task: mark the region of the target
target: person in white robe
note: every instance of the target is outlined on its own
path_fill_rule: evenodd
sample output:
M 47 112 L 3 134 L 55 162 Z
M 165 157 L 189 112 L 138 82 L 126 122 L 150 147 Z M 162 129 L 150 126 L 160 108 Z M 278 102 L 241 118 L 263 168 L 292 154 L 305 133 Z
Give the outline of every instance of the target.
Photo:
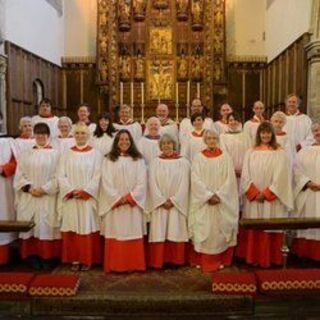
M 179 141 L 181 145 L 183 144 L 186 139 L 190 136 L 190 134 L 193 130 L 193 126 L 190 118 L 185 118 L 180 122 L 179 131 Z M 191 115 L 195 113 L 203 113 L 204 115 L 204 108 L 202 104 L 200 99 L 195 99 L 192 101 L 191 108 Z M 216 131 L 215 125 L 213 121 L 210 117 L 205 116 L 204 121 L 204 126 L 203 124 L 204 129 L 212 129 Z
M 0 220 L 5 221 L 15 221 L 16 217 L 14 205 L 13 176 L 15 172 L 16 168 L 16 163 L 15 158 L 12 151 L 12 138 L 0 138 L 0 200 Z M 0 233 L 0 265 L 4 265 L 8 263 L 10 254 L 10 245 L 16 238 L 16 234 L 12 232 L 8 233 Z
M 143 136 L 142 137 L 137 144 L 137 146 L 143 157 L 146 163 L 147 167 L 148 167 L 152 160 L 160 155 L 161 152 L 159 147 L 160 133 L 160 120 L 156 117 L 152 117 L 148 119 L 146 123 L 146 127 L 148 134 Z
M 143 271 L 146 269 L 144 238 L 146 234 L 146 228 L 144 214 L 146 197 L 147 179 L 146 166 L 141 154 L 136 147 L 133 138 L 128 130 L 122 129 L 116 134 L 111 152 L 104 159 L 102 170 L 102 180 L 99 201 L 99 213 L 102 218 L 101 232 L 105 239 L 104 264 L 104 272 L 120 272 Z
M 114 127 L 118 130 L 125 129 L 129 131 L 132 136 L 134 140 L 134 141 L 136 145 L 142 136 L 142 128 L 140 124 L 132 119 L 132 115 L 133 111 L 131 107 L 127 105 L 122 105 L 121 107 L 120 105 L 119 116 L 119 121 L 118 123 L 114 123 Z
M 248 150 L 245 156 L 241 179 L 241 193 L 244 197 L 243 219 L 262 219 L 283 218 L 288 217 L 289 211 L 293 209 L 292 179 L 287 157 L 281 146 L 276 141 L 275 131 L 270 123 L 264 122 L 258 128 L 257 132 L 256 145 Z M 282 265 L 282 255 L 281 250 L 283 238 L 283 232 L 272 231 L 246 230 L 240 228 L 237 252 L 237 256 L 245 259 L 248 264 L 258 265 L 264 268 L 268 268 L 273 264 Z
M 59 134 L 57 138 L 53 140 L 53 147 L 59 150 L 60 154 L 62 154 L 72 147 L 75 143 L 74 136 L 73 138 L 72 131 L 72 122 L 70 118 L 65 116 L 59 118 L 58 123 Z
M 107 155 L 111 150 L 111 149 L 116 131 L 116 130 L 113 125 L 112 119 L 109 113 L 103 112 L 98 117 L 98 121 L 96 129 L 94 132 L 93 136 L 90 141 L 90 145 L 97 149 L 98 150 L 103 154 L 101 155 Z
M 88 127 L 91 137 L 96 129 L 96 124 L 90 120 L 91 110 L 90 106 L 89 105 L 85 103 L 81 103 L 78 108 L 77 112 L 78 120 L 74 126 L 74 128 L 76 124 L 84 123 L 82 124 L 88 125 L 86 126 Z
M 32 119 L 32 123 L 33 127 L 38 123 L 45 123 L 49 126 L 50 132 L 50 140 L 52 140 L 57 137 L 59 133 L 58 126 L 58 122 L 59 118 L 52 113 L 52 103 L 50 99 L 44 98 L 39 104 L 38 111 L 38 115 L 33 116 Z
M 218 135 L 212 130 L 206 130 L 203 138 L 208 148 L 197 154 L 193 161 L 191 169 L 191 191 L 189 217 L 189 235 L 191 239 L 193 247 L 190 251 L 190 264 L 200 266 L 203 272 L 212 272 L 223 268 L 231 264 L 234 248 L 237 243 L 237 233 L 238 227 L 239 209 L 237 185 L 235 173 L 231 157 L 225 152 L 218 148 Z
M 149 177 L 150 219 L 149 237 L 147 261 L 149 267 L 156 268 L 162 268 L 164 264 L 183 265 L 187 262 L 186 249 L 188 242 L 188 233 L 187 224 L 189 197 L 190 165 L 188 161 L 184 158 L 179 156 L 177 152 L 177 143 L 174 137 L 168 134 L 164 134 L 160 139 L 159 144 L 162 154 L 153 160 L 149 168 Z
M 167 105 L 165 104 L 159 104 L 156 109 L 156 116 L 160 121 L 160 134 L 161 136 L 166 133 L 171 135 L 175 137 L 178 141 L 179 136 L 179 132 L 177 123 L 169 117 L 169 109 Z M 148 135 L 149 133 L 147 126 L 144 132 L 144 135 Z
M 227 118 L 229 114 L 233 112 L 233 110 L 231 106 L 227 103 L 223 103 L 220 107 L 219 111 L 220 117 L 221 118 L 217 121 L 215 121 L 215 125 L 217 129 L 219 135 L 226 132 L 229 128 Z
M 61 239 L 56 208 L 57 194 L 58 190 L 57 177 L 57 166 L 59 154 L 49 143 L 50 130 L 47 124 L 43 123 L 39 123 L 34 126 L 35 145 L 31 150 L 27 150 L 17 161 L 17 169 L 14 182 L 14 186 L 16 193 L 16 199 L 17 221 L 34 221 L 35 225 L 30 231 L 19 233 L 20 243 L 20 254 L 23 259 L 30 258 L 31 262 L 35 268 L 46 268 L 49 259 L 60 258 L 61 252 Z
M 311 146 L 303 147 L 298 153 L 296 159 L 294 171 L 294 185 L 295 205 L 294 216 L 297 218 L 319 218 L 320 214 L 320 133 L 320 123 L 314 123 L 311 128 L 311 129 L 315 143 Z M 299 257 L 306 257 L 318 261 L 320 260 L 320 229 L 309 229 L 305 230 L 298 230 L 295 238 L 292 244 L 291 251 Z
M 295 145 L 292 144 L 292 141 L 289 136 L 284 130 L 284 127 L 287 121 L 286 116 L 283 112 L 279 111 L 276 111 L 272 116 L 270 120 L 273 127 L 275 131 L 277 143 L 283 148 L 288 158 L 289 162 L 290 170 L 292 170 L 292 168 L 296 153 L 296 150 Z
M 30 150 L 31 150 L 35 143 L 35 140 L 33 136 L 33 130 L 32 121 L 31 117 L 23 117 L 19 120 L 19 124 L 20 136 L 15 139 L 11 141 L 13 153 L 16 159 L 18 159 L 25 151 Z
M 243 130 L 243 131 L 249 138 L 251 142 L 251 145 L 254 146 L 256 142 L 255 140 L 256 138 L 256 133 L 259 126 L 262 122 L 267 121 L 264 117 L 264 113 L 265 109 L 264 104 L 260 101 L 256 101 L 253 106 L 253 110 L 254 114 L 252 118 L 244 123 Z
M 240 187 L 240 181 L 243 164 L 244 158 L 246 151 L 251 147 L 250 141 L 248 137 L 241 129 L 241 120 L 240 116 L 236 113 L 231 112 L 227 117 L 228 129 L 226 129 L 224 133 L 220 134 L 219 141 L 220 139 L 220 147 L 222 151 L 226 152 L 231 156 L 235 170 L 236 175 L 238 184 L 238 187 Z
M 102 156 L 100 152 L 89 145 L 90 133 L 88 126 L 82 123 L 78 123 L 74 128 L 73 134 L 76 142 L 74 146 L 62 155 L 60 161 L 58 171 L 59 191 L 58 207 L 59 217 L 61 221 L 62 245 L 62 261 L 65 263 L 72 263 L 71 270 L 76 271 L 80 269 L 84 271 L 89 270 L 92 265 L 101 263 L 102 259 L 102 252 L 100 234 L 100 219 L 98 215 L 98 195 L 101 173 Z
M 307 115 L 302 113 L 299 108 L 301 101 L 296 94 L 289 94 L 286 99 L 286 108 L 287 120 L 285 125 L 284 130 L 289 136 L 293 145 L 294 145 L 297 152 L 303 147 L 307 145 L 311 145 L 313 142 L 311 130 L 312 121 Z
M 197 153 L 205 149 L 206 145 L 203 140 L 203 135 L 205 131 L 204 124 L 205 119 L 202 113 L 194 113 L 191 117 L 191 122 L 193 126 L 193 129 L 184 140 L 181 145 L 181 155 L 185 157 L 191 162 Z

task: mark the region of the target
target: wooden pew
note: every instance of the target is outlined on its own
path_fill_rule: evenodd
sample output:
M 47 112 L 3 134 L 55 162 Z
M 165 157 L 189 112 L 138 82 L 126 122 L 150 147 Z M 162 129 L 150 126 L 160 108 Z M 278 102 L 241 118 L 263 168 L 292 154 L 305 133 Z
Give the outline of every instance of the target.
M 0 220 L 0 232 L 26 232 L 31 230 L 35 225 L 36 224 L 32 221 L 12 221 Z

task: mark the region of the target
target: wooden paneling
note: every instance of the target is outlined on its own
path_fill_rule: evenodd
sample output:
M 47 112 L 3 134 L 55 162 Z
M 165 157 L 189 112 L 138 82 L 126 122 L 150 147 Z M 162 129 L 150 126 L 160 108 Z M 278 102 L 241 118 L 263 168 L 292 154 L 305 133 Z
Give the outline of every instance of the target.
M 60 67 L 37 56 L 10 42 L 6 42 L 6 53 L 8 57 L 7 90 L 7 105 L 8 127 L 8 133 L 15 136 L 18 132 L 17 124 L 21 116 L 34 115 L 36 112 L 36 107 L 37 101 L 35 101 L 33 85 L 34 81 L 38 80 L 42 83 L 44 91 L 44 96 L 52 100 L 53 104 L 53 112 L 59 114 L 63 113 L 63 110 L 61 106 L 62 99 L 61 80 L 62 72 Z
M 76 114 L 79 103 L 86 103 L 90 105 L 92 115 L 91 120 L 95 121 L 98 113 L 109 110 L 109 105 L 105 103 L 105 101 L 100 100 L 99 89 L 96 83 L 96 74 L 95 63 L 85 62 L 87 63 L 73 62 L 65 62 L 63 65 L 63 86 L 64 106 L 67 110 L 68 116 L 70 116 L 74 122 L 77 118 Z
M 309 41 L 309 34 L 304 34 L 287 48 L 278 56 L 266 65 L 266 100 L 267 115 L 270 116 L 275 110 L 284 110 L 284 105 L 286 96 L 291 93 L 296 93 L 302 100 L 301 110 L 306 113 L 307 87 L 307 61 L 304 47 Z
M 252 116 L 252 106 L 255 101 L 262 99 L 265 94 L 264 92 L 265 80 L 268 76 L 265 75 L 265 71 L 266 63 L 262 62 L 250 62 L 230 62 L 228 65 L 228 91 L 227 100 L 238 114 L 239 113 L 244 121 Z

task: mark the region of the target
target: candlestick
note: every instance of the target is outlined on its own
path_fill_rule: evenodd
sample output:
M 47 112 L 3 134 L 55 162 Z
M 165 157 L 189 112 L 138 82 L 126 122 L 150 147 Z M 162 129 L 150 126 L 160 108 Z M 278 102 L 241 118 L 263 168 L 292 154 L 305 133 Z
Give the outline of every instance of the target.
M 133 81 L 131 81 L 130 86 L 130 103 L 132 110 L 132 118 L 134 118 L 134 88 L 133 84 L 134 85 Z
M 197 82 L 197 98 L 200 99 L 200 82 Z
M 190 109 L 189 111 L 190 107 L 190 81 L 188 81 L 187 84 L 187 116 L 189 119 L 190 115 Z
M 144 84 L 145 83 L 141 82 L 141 123 L 143 124 L 145 123 L 144 118 Z
M 124 105 L 123 104 L 123 82 L 120 82 L 120 106 Z

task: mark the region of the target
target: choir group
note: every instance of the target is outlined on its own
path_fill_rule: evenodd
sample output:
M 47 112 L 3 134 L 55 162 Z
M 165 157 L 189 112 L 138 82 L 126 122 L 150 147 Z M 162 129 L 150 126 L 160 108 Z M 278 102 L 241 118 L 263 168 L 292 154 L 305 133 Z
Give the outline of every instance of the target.
M 143 131 L 142 126 L 131 118 L 132 110 L 127 104 L 120 107 L 118 123 L 114 123 L 108 113 L 101 113 L 96 124 L 90 122 L 90 107 L 83 103 L 78 110 L 78 123 L 72 124 L 71 118 L 52 116 L 50 100 L 44 99 L 39 105 L 38 116 L 21 118 L 19 125 L 20 138 L 0 138 L 0 220 L 35 221 L 35 227 L 28 232 L 18 233 L 21 258 L 32 260 L 35 267 L 44 267 L 54 258 L 71 265 L 72 270 L 88 270 L 93 264 L 102 264 L 105 272 L 145 271 L 147 267 L 161 269 L 165 264 L 198 266 L 205 272 L 215 271 L 231 264 L 233 256 L 244 258 L 247 263 L 266 267 L 281 263 L 282 232 L 270 231 L 244 230 L 238 227 L 239 217 L 248 218 L 315 217 L 320 209 L 320 125 L 299 111 L 299 98 L 293 94 L 286 98 L 286 114 L 277 110 L 269 120 L 264 118 L 264 105 L 260 100 L 253 104 L 253 117 L 242 126 L 241 120 L 229 104 L 223 104 L 220 109 L 221 120 L 215 122 L 205 114 L 200 99 L 192 101 L 190 118 L 183 119 L 179 125 L 169 118 L 168 106 L 161 104 L 156 108 L 156 116 L 149 118 Z M 292 247 L 297 256 L 320 260 L 320 232 L 316 230 L 298 231 Z M 9 244 L 17 238 L 16 233 L 0 234 L 0 264 L 8 263 Z

